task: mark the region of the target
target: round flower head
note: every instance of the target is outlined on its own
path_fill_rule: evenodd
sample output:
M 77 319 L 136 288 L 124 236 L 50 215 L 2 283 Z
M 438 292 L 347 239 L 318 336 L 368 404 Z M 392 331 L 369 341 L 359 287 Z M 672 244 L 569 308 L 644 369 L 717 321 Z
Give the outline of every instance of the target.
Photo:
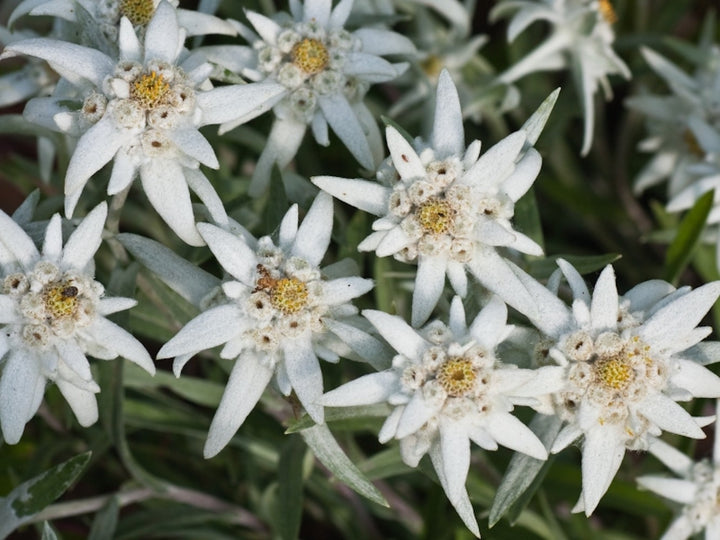
M 541 0 L 523 1 L 507 0 L 495 6 L 490 17 L 496 19 L 516 11 L 508 27 L 508 41 L 512 42 L 524 29 L 537 20 L 544 20 L 552 25 L 552 33 L 548 39 L 498 77 L 501 82 L 510 84 L 533 72 L 569 68 L 573 71 L 574 79 L 581 85 L 577 92 L 581 95 L 584 120 L 584 133 L 581 154 L 588 154 L 592 142 L 594 123 L 594 95 L 600 85 L 609 100 L 612 95 L 607 75 L 619 74 L 628 79 L 631 75 L 628 68 L 612 49 L 614 38 L 612 25 L 617 19 L 610 0 Z
M 720 538 L 720 501 L 718 497 L 720 490 L 720 438 L 716 434 L 715 438 L 713 458 L 694 462 L 687 456 L 668 444 L 658 440 L 648 449 L 680 478 L 670 478 L 666 476 L 642 476 L 637 479 L 638 484 L 643 488 L 650 490 L 680 505 L 676 517 L 662 536 L 660 540 L 685 540 L 704 531 L 704 539 L 709 540 Z
M 276 105 L 276 99 L 267 105 L 275 105 L 275 122 L 253 175 L 249 193 L 256 196 L 266 190 L 272 165 L 277 162 L 280 167 L 286 166 L 295 155 L 309 124 L 317 142 L 325 146 L 329 144 L 328 125 L 362 166 L 373 171 L 381 157 L 381 140 L 374 118 L 362 100 L 371 84 L 393 80 L 407 68 L 407 64 L 393 64 L 380 57 L 389 54 L 409 54 L 414 52 L 414 46 L 407 38 L 385 29 L 363 28 L 351 33 L 343 28 L 354 1 L 342 0 L 331 11 L 331 0 L 306 0 L 303 4 L 297 2 L 291 3 L 293 21 L 282 24 L 250 10 L 245 14 L 257 33 L 253 38 L 252 47 L 209 47 L 201 49 L 209 60 L 232 72 L 238 73 L 255 81 L 272 81 L 284 86 L 283 99 Z M 231 129 L 241 122 L 235 121 L 223 125 L 221 131 Z
M 196 352 L 222 344 L 221 358 L 236 360 L 220 404 L 211 425 L 204 451 L 205 457 L 212 457 L 226 445 L 255 405 L 273 375 L 280 390 L 287 396 L 293 390 L 313 421 L 323 423 L 323 408 L 316 401 L 322 394 L 322 376 L 317 357 L 333 362 L 353 352 L 370 359 L 377 351 L 379 342 L 352 324 L 357 311 L 349 301 L 371 289 L 373 281 L 357 277 L 325 278 L 319 264 L 329 244 L 332 225 L 332 198 L 320 193 L 298 229 L 298 206 L 293 206 L 285 216 L 280 227 L 278 245 L 266 236 L 256 241 L 247 235 L 248 242 L 223 229 L 207 224 L 199 224 L 198 228 L 219 262 L 234 279 L 223 284 L 225 301 L 208 309 L 191 321 L 159 351 L 158 358 L 177 357 L 173 369 L 178 376 L 184 364 Z
M 22 0 L 10 15 L 9 22 L 11 26 L 20 17 L 27 14 L 35 16 L 53 16 L 79 25 L 74 33 L 82 43 L 111 54 L 117 53 L 120 22 L 123 17 L 127 18 L 140 37 L 144 36 L 145 30 L 161 0 Z M 228 22 L 208 14 L 186 9 L 176 9 L 179 26 L 185 30 L 188 36 L 215 34 L 235 35 L 235 28 Z M 175 9 L 178 5 L 180 0 L 167 0 Z M 67 32 L 69 40 L 73 32 Z
M 334 196 L 356 207 L 380 217 L 373 225 L 374 232 L 357 247 L 362 251 L 374 250 L 378 256 L 392 255 L 398 260 L 418 263 L 418 270 L 413 295 L 412 324 L 417 327 L 428 318 L 442 294 L 446 274 L 457 295 L 465 296 L 467 292 L 466 268 L 486 287 L 521 312 L 532 308 L 530 299 L 496 250 L 500 246 L 535 255 L 542 255 L 542 249 L 530 238 L 514 230 L 511 223 L 515 203 L 531 186 L 540 169 L 541 157 L 533 148 L 524 149 L 528 138 L 523 130 L 511 134 L 479 157 L 481 144 L 478 140 L 465 148 L 462 116 L 457 91 L 447 72 L 443 70 L 438 85 L 433 129 L 430 144 L 417 140 L 415 148 L 393 127 L 386 128 L 387 143 L 391 154 L 390 161 L 377 174 L 379 182 L 323 176 L 312 178 L 313 183 Z
M 87 427 L 99 418 L 95 394 L 101 390 L 92 377 L 86 354 L 103 359 L 111 359 L 120 355 L 136 363 L 153 375 L 155 369 L 151 359 L 141 344 L 126 331 L 105 318 L 109 314 L 132 307 L 137 302 L 126 298 L 104 298 L 104 287 L 93 278 L 93 255 L 99 247 L 107 210 L 103 202 L 81 222 L 63 247 L 60 215 L 55 215 L 48 224 L 42 251 L 38 251 L 30 238 L 9 216 L 0 211 L 0 262 L 3 272 L 2 293 L 0 297 L 0 363 L 2 370 L 0 381 L 0 424 L 4 440 L 10 444 L 18 443 L 26 424 L 34 415 L 42 400 L 47 380 L 55 382 L 75 414 L 80 424 Z
M 647 450 L 663 430 L 694 438 L 704 438 L 703 419 L 692 418 L 677 402 L 697 397 L 720 397 L 720 379 L 698 362 L 706 363 L 697 344 L 711 332 L 710 328 L 696 326 L 720 295 L 720 282 L 713 282 L 690 292 L 688 287 L 676 290 L 667 283 L 655 280 L 642 283 L 621 296 L 617 293 L 613 268 L 607 265 L 598 279 L 592 297 L 578 272 L 564 260 L 557 261 L 573 292 L 574 299 L 571 310 L 552 293 L 516 268 L 514 268 L 538 302 L 538 314 L 529 318 L 545 336 L 536 347 L 539 363 L 555 363 L 562 366 L 563 389 L 555 394 L 545 413 L 554 413 L 567 422 L 552 446 L 551 452 L 558 452 L 582 436 L 582 495 L 575 509 L 590 515 L 609 486 L 620 465 L 626 449 Z
M 280 85 L 234 86 L 205 90 L 200 89 L 212 69 L 191 56 L 179 63 L 185 32 L 179 27 L 175 10 L 167 2 L 161 1 L 148 23 L 143 44 L 139 41 L 127 17 L 121 19 L 119 41 L 119 58 L 113 58 L 94 49 L 52 39 L 30 39 L 11 44 L 5 50 L 3 57 L 26 54 L 46 60 L 75 87 L 82 104 L 79 110 L 67 110 L 67 96 L 34 99 L 29 102 L 24 113 L 27 119 L 79 137 L 65 176 L 65 212 L 71 216 L 85 185 L 91 176 L 110 161 L 114 161 L 108 188 L 108 194 L 116 194 L 126 189 L 139 171 L 144 190 L 151 204 L 180 238 L 191 245 L 202 245 L 203 241 L 195 227 L 189 188 L 197 194 L 217 223 L 226 224 L 227 218 L 221 202 L 208 180 L 198 169 L 199 163 L 216 169 L 219 165 L 212 147 L 197 129 L 202 126 L 226 121 L 244 114 L 249 118 L 262 112 L 267 100 L 283 91 Z
M 511 413 L 515 404 L 528 404 L 532 398 L 554 390 L 544 375 L 559 368 L 549 366 L 536 370 L 519 369 L 515 366 L 503 364 L 496 356 L 496 347 L 505 340 L 513 327 L 506 325 L 507 307 L 498 297 L 494 297 L 467 327 L 461 299 L 455 296 L 451 306 L 449 325 L 434 320 L 421 330 L 414 330 L 400 318 L 379 311 L 367 310 L 363 313 L 398 353 L 394 358 L 390 369 L 361 377 L 325 394 L 320 402 L 327 406 L 354 406 L 386 402 L 394 407 L 378 435 L 381 443 L 398 438 L 403 461 L 415 468 L 424 454 L 429 453 L 446 494 L 468 527 L 477 535 L 478 527 L 464 486 L 470 462 L 470 440 L 486 450 L 496 450 L 499 444 L 541 459 L 548 457 L 545 448 L 532 432 Z

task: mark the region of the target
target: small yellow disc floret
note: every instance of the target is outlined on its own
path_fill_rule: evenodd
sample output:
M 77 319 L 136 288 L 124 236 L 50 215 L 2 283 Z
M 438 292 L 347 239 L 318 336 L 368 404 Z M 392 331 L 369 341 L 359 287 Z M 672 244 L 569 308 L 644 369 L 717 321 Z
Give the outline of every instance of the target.
M 447 361 L 438 369 L 437 380 L 450 397 L 460 397 L 468 394 L 474 390 L 477 377 L 475 370 L 473 368 L 471 360 L 464 358 L 455 358 Z
M 308 297 L 308 291 L 305 283 L 295 278 L 283 278 L 275 282 L 270 292 L 271 301 L 274 307 L 286 314 L 290 314 L 295 313 L 307 305 Z
M 162 75 L 153 71 L 148 74 L 143 74 L 138 77 L 132 82 L 130 92 L 130 97 L 145 109 L 151 109 L 163 103 L 170 89 L 169 83 L 165 81 Z
M 78 288 L 63 282 L 49 285 L 44 292 L 45 305 L 49 315 L 55 319 L 74 316 L 78 306 Z
M 444 66 L 442 60 L 439 56 L 435 55 L 430 55 L 420 63 L 421 67 L 424 72 L 429 78 L 434 79 L 438 78 Z
M 634 371 L 628 360 L 622 355 L 597 360 L 594 364 L 595 373 L 599 381 L 607 387 L 617 390 L 621 390 L 627 387 L 634 379 Z
M 324 70 L 329 61 L 329 54 L 327 49 L 323 43 L 319 40 L 311 38 L 306 38 L 297 43 L 293 48 L 291 53 L 293 64 L 308 75 L 314 75 Z
M 120 0 L 120 14 L 127 17 L 134 26 L 140 26 L 145 25 L 150 21 L 155 10 L 155 6 L 153 0 Z
M 453 221 L 454 211 L 451 205 L 447 201 L 439 199 L 430 199 L 419 206 L 416 216 L 425 233 L 430 234 L 440 234 L 447 233 L 453 225 Z
M 612 25 L 617 22 L 618 18 L 610 0 L 599 0 L 598 7 L 600 13 L 607 23 Z

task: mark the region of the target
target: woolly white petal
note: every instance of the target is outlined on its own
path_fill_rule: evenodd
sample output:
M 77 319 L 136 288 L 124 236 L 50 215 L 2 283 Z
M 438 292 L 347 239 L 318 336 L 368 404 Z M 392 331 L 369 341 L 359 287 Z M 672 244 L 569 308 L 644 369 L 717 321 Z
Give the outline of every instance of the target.
M 319 192 L 298 229 L 296 237 L 291 250 L 291 254 L 305 259 L 310 265 L 315 266 L 319 265 L 329 245 L 332 230 L 333 218 L 333 204 L 332 197 L 324 192 Z
M 412 325 L 416 327 L 425 322 L 432 312 L 436 305 L 444 289 L 445 279 L 445 274 L 447 261 L 445 257 L 438 257 L 422 256 L 419 261 L 412 301 Z
M 506 326 L 507 316 L 507 305 L 497 296 L 493 296 L 483 309 L 479 313 L 470 325 L 469 332 L 478 345 L 487 350 L 493 350 L 501 339 Z
M 389 356 L 387 347 L 377 339 L 366 332 L 354 326 L 347 324 L 328 318 L 323 318 L 323 323 L 328 330 L 334 334 L 342 341 L 346 344 L 356 353 L 376 369 L 381 370 L 386 369 L 389 364 Z
M 198 197 L 205 206 L 214 222 L 223 227 L 229 227 L 229 220 L 221 199 L 208 179 L 199 169 L 185 169 L 185 178 L 188 186 Z
M 464 132 L 462 114 L 457 90 L 447 70 L 443 69 L 438 80 L 436 103 L 432 136 L 432 146 L 435 151 L 437 159 L 442 159 L 454 155 L 460 155 L 465 149 Z
M 61 379 L 55 381 L 60 391 L 70 406 L 78 421 L 81 426 L 86 427 L 95 423 L 98 419 L 98 408 L 96 398 L 94 393 L 76 386 Z
M 321 189 L 344 202 L 371 214 L 378 216 L 385 214 L 387 210 L 388 200 L 392 190 L 377 183 L 359 179 L 348 179 L 330 176 L 316 176 L 311 178 L 311 181 Z
M 173 64 L 177 58 L 179 51 L 178 46 L 180 38 L 180 31 L 175 10 L 168 2 L 161 1 L 156 8 L 154 13 L 146 28 L 144 41 L 145 53 L 145 62 L 153 60 L 161 60 Z
M 513 415 L 506 413 L 491 414 L 484 429 L 501 445 L 516 451 L 524 453 L 537 459 L 543 460 L 547 459 L 547 451 L 542 443 L 537 437 L 529 428 Z
M 645 311 L 666 296 L 675 291 L 675 287 L 669 283 L 662 280 L 651 280 L 640 283 L 622 295 L 624 299 L 630 301 L 630 311 Z
M 142 45 L 135 32 L 132 23 L 126 17 L 122 17 L 120 21 L 118 40 L 119 55 L 121 60 L 142 63 Z
M 503 181 L 513 170 L 515 166 L 514 161 L 525 143 L 526 135 L 523 131 L 518 131 L 506 137 L 497 143 L 481 156 L 478 160 L 465 174 L 462 178 L 463 183 L 481 186 L 486 183 L 490 186 L 496 185 Z
M 410 144 L 396 129 L 391 126 L 386 126 L 386 138 L 388 147 L 390 151 L 393 163 L 398 173 L 403 180 L 408 180 L 422 178 L 426 177 L 426 169 L 416 152 Z
M 376 328 L 381 335 L 397 351 L 411 359 L 419 359 L 425 351 L 429 348 L 430 344 L 426 341 L 404 321 L 399 317 L 375 310 L 364 310 L 362 313 Z
M 381 56 L 399 54 L 403 55 L 407 54 L 410 55 L 415 53 L 415 47 L 411 40 L 399 33 L 384 29 L 378 28 L 361 28 L 353 33 L 354 37 L 360 39 L 362 46 L 361 50 L 365 53 Z
M 58 261 L 62 253 L 62 235 L 61 218 L 59 214 L 55 214 L 51 218 L 46 230 L 42 250 L 43 256 L 49 260 L 54 261 Z
M 293 204 L 283 217 L 279 229 L 279 247 L 285 251 L 289 251 L 296 237 L 298 229 L 298 208 L 297 204 Z
M 437 410 L 426 402 L 421 391 L 416 391 L 406 406 L 399 422 L 397 431 L 396 438 L 401 439 L 414 433 L 436 414 Z
M 328 24 L 331 12 L 331 0 L 306 0 L 304 6 L 304 16 L 303 18 L 304 22 L 315 22 L 319 26 L 325 28 Z
M 117 297 L 104 297 L 100 299 L 96 309 L 99 315 L 104 316 L 129 309 L 137 305 L 137 301 L 131 298 Z
M 574 442 L 583 435 L 583 431 L 575 424 L 568 424 L 561 429 L 551 447 L 550 452 L 554 454 L 561 451 Z
M 383 424 L 378 435 L 378 439 L 381 444 L 384 444 L 394 438 L 397 431 L 397 427 L 405 407 L 401 407 L 397 407 L 392 411 Z
M 705 434 L 690 414 L 678 404 L 669 398 L 661 394 L 656 393 L 647 396 L 643 402 L 637 406 L 637 410 L 649 420 L 657 425 L 660 429 L 685 436 L 700 439 L 705 438 Z
M 103 231 L 107 214 L 107 205 L 104 201 L 97 206 L 83 219 L 75 230 L 68 239 L 63 250 L 61 265 L 67 268 L 84 269 L 93 258 L 101 243 Z
M 614 329 L 617 327 L 618 305 L 618 295 L 616 287 L 615 275 L 612 266 L 608 265 L 601 273 L 596 283 L 592 297 L 591 308 L 591 317 L 592 327 L 597 330 L 610 329 Z
M 233 304 L 225 304 L 210 309 L 200 314 L 189 322 L 171 339 L 161 348 L 157 355 L 158 359 L 174 357 L 183 354 L 194 353 L 220 345 L 230 340 L 242 331 L 242 317 L 237 306 Z
M 384 257 L 395 254 L 407 246 L 412 243 L 412 241 L 400 226 L 397 226 L 389 230 L 378 244 L 375 251 L 378 257 Z M 363 251 L 362 242 L 358 247 L 358 251 Z
M 40 256 L 37 249 L 31 239 L 19 225 L 8 215 L 0 211 L 0 240 L 20 264 L 30 271 L 32 263 Z
M 585 515 L 590 516 L 611 483 L 622 461 L 625 451 L 625 445 L 615 427 L 599 427 L 590 430 L 586 433 L 582 456 L 582 493 Z
M 202 223 L 198 223 L 198 229 L 211 250 L 224 269 L 246 286 L 254 286 L 257 261 L 254 251 L 240 238 L 231 233 L 213 225 Z
M 451 260 L 447 261 L 447 267 L 446 271 L 448 279 L 455 293 L 464 298 L 467 294 L 467 288 L 468 282 L 464 264 Z
M 273 371 L 264 364 L 253 354 L 249 353 L 241 356 L 235 362 L 220 403 L 211 423 L 204 449 L 203 454 L 206 459 L 214 456 L 224 448 L 255 406 L 273 375 Z
M 470 463 L 470 441 L 462 426 L 456 423 L 441 422 L 439 426 L 440 430 L 440 446 L 443 457 L 444 474 L 446 481 L 446 492 L 451 503 L 454 504 L 459 501 L 465 491 L 465 485 Z
M 119 355 L 131 361 L 139 366 L 152 375 L 155 373 L 155 366 L 151 358 L 141 343 L 128 332 L 114 323 L 102 317 L 97 317 L 85 331 L 92 336 L 96 342 Z
M 375 170 L 375 165 L 371 150 L 363 129 L 352 108 L 344 95 L 336 93 L 318 97 L 318 104 L 329 124 L 332 129 L 359 163 L 365 168 Z
M 293 340 L 287 340 L 282 343 L 285 367 L 289 378 L 300 402 L 313 420 L 320 425 L 324 422 L 324 414 L 323 407 L 317 403 L 323 393 L 323 386 L 322 375 L 318 359 L 314 352 L 309 335 Z
M 130 155 L 125 148 L 120 148 L 115 155 L 111 176 L 107 190 L 108 195 L 114 195 L 122 191 L 131 183 L 134 178 L 137 167 L 134 159 Z
M 180 151 L 186 154 L 192 158 L 209 167 L 215 169 L 219 168 L 219 164 L 213 148 L 204 136 L 195 128 L 192 127 L 187 129 L 181 129 L 167 130 L 166 133 L 168 137 Z
M 720 377 L 719 377 L 706 368 L 695 362 L 683 359 L 676 359 L 678 371 L 672 375 L 671 380 L 672 384 L 689 391 L 695 397 L 710 397 L 715 398 L 720 397 Z
M 358 277 L 347 277 L 325 282 L 322 283 L 323 298 L 323 302 L 329 305 L 337 305 L 345 303 L 355 298 L 364 294 L 373 288 L 373 284 L 372 280 Z
M 463 335 L 467 333 L 467 329 L 464 306 L 460 297 L 455 295 L 452 299 L 448 319 L 448 326 L 453 334 L 457 336 Z
M 20 440 L 26 423 L 36 411 L 32 411 L 34 392 L 39 379 L 44 379 L 40 372 L 37 359 L 25 349 L 19 349 L 11 353 L 4 365 L 0 382 L 0 425 L 5 442 L 9 444 L 15 444 Z
M 276 38 L 282 29 L 279 24 L 271 19 L 253 11 L 246 11 L 245 14 L 248 20 L 253 26 L 263 41 L 274 45 L 276 42 Z
M 219 87 L 205 92 L 198 92 L 197 97 L 197 104 L 202 112 L 200 126 L 230 122 L 236 126 L 248 121 L 262 114 L 270 109 L 287 94 L 287 90 L 283 85 L 264 82 Z
M 370 374 L 360 377 L 324 394 L 318 401 L 324 406 L 341 407 L 376 404 L 386 401 L 389 397 L 399 389 L 399 383 L 397 375 L 392 371 L 382 371 L 384 372 Z
M 5 295 L 0 295 L 0 324 L 18 322 L 23 319 L 23 316 L 17 313 L 17 300 Z M 0 359 L 4 354 L 5 347 L 1 347 L 0 350 Z
M 591 302 L 591 296 L 586 284 L 579 272 L 569 263 L 563 259 L 557 259 L 557 264 L 565 277 L 573 293 L 573 297 L 575 300 L 579 300 L 589 306 Z
M 291 118 L 276 118 L 266 141 L 265 146 L 255 167 L 247 194 L 255 198 L 265 192 L 269 184 L 272 167 L 276 163 L 281 170 L 290 162 L 295 155 L 301 143 L 307 128 L 306 123 Z M 220 132 L 222 134 L 222 125 Z
M 541 168 L 542 159 L 539 153 L 533 148 L 529 148 L 524 156 L 516 166 L 514 172 L 502 183 L 502 188 L 512 201 L 516 202 L 527 192 L 534 182 Z
M 651 476 L 642 476 L 637 478 L 638 484 L 642 487 L 650 490 L 666 498 L 680 503 L 687 504 L 691 503 L 696 496 L 697 486 L 694 482 L 682 479 L 671 478 Z
M 463 489 L 460 498 L 452 504 L 466 526 L 477 538 L 481 537 L 473 508 L 466 490 Z M 434 467 L 437 473 L 441 484 L 447 494 L 448 488 L 447 480 L 445 473 L 444 457 L 440 449 L 439 445 L 433 445 L 430 449 L 430 456 Z

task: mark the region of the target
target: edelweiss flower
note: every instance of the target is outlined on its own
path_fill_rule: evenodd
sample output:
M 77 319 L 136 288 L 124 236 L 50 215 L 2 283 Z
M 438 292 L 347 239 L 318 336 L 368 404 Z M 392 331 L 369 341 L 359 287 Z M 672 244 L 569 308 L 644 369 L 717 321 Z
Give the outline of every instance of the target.
M 117 54 L 120 20 L 125 16 L 132 24 L 139 36 L 143 36 L 146 28 L 161 0 L 22 0 L 10 15 L 9 25 L 13 24 L 20 17 L 27 14 L 35 16 L 52 16 L 79 24 L 79 31 L 74 32 L 75 36 L 82 44 L 97 48 L 111 55 Z M 185 30 L 188 36 L 215 34 L 235 35 L 236 31 L 229 22 L 201 12 L 180 8 L 176 10 L 179 26 Z M 167 0 L 176 9 L 180 0 Z M 66 32 L 69 39 L 73 32 Z
M 650 136 L 641 142 L 640 149 L 655 154 L 635 179 L 634 192 L 640 193 L 647 188 L 669 179 L 668 196 L 673 199 L 668 206 L 672 212 L 688 208 L 704 190 L 699 188 L 706 177 L 720 175 L 720 102 L 717 97 L 720 90 L 720 46 L 702 43 L 692 51 L 696 70 L 692 76 L 685 73 L 677 66 L 664 57 L 649 49 L 642 49 L 642 53 L 650 67 L 658 74 L 673 92 L 669 95 L 642 95 L 629 98 L 625 104 L 645 115 Z M 681 191 L 689 187 L 681 196 Z
M 5 442 L 15 445 L 21 437 L 25 425 L 34 415 L 42 400 L 47 380 L 55 382 L 83 427 L 93 424 L 99 418 L 95 394 L 101 390 L 92 378 L 86 354 L 105 360 L 122 356 L 134 362 L 153 375 L 155 370 L 152 360 L 141 344 L 126 331 L 105 318 L 109 314 L 132 307 L 137 302 L 127 298 L 103 298 L 104 287 L 93 279 L 93 257 L 101 242 L 101 235 L 107 212 L 106 204 L 102 203 L 81 222 L 63 246 L 60 215 L 55 214 L 48 224 L 42 251 L 38 251 L 29 236 L 6 213 L 0 212 L 0 264 L 4 276 L 2 293 L 0 297 L 0 363 L 2 370 L 0 381 L 0 424 Z
M 607 99 L 612 99 L 612 92 L 607 76 L 611 74 L 619 74 L 626 78 L 631 76 L 629 69 L 613 50 L 614 33 L 611 26 L 615 22 L 616 16 L 610 0 L 544 0 L 528 1 L 506 0 L 495 7 L 491 13 L 491 19 L 497 19 L 516 11 L 508 27 L 508 41 L 512 42 L 526 27 L 538 20 L 548 21 L 553 27 L 552 34 L 548 39 L 498 77 L 500 81 L 510 84 L 533 72 L 569 68 L 573 71 L 574 79 L 579 82 L 584 119 L 584 134 L 581 154 L 587 154 L 592 143 L 594 124 L 594 96 L 600 84 L 603 88 Z
M 249 242 L 213 225 L 199 223 L 198 228 L 217 259 L 234 279 L 222 285 L 226 301 L 207 310 L 191 321 L 159 351 L 158 358 L 176 357 L 173 369 L 178 376 L 185 362 L 198 351 L 224 344 L 220 358 L 237 359 L 222 399 L 211 425 L 204 451 L 205 458 L 214 456 L 227 444 L 255 405 L 273 375 L 282 393 L 288 396 L 292 390 L 315 422 L 323 423 L 323 407 L 315 402 L 322 394 L 322 376 L 317 357 L 333 362 L 353 351 L 368 358 L 377 353 L 379 342 L 354 326 L 352 320 L 358 311 L 349 301 L 372 289 L 372 281 L 354 276 L 326 280 L 318 266 L 328 246 L 332 227 L 332 198 L 325 194 L 319 194 L 298 229 L 298 206 L 291 207 L 282 221 L 277 245 L 267 236 L 255 241 L 249 237 Z
M 660 540 L 684 540 L 703 531 L 705 540 L 714 540 L 720 537 L 720 501 L 717 496 L 720 491 L 720 438 L 716 434 L 712 461 L 705 459 L 695 463 L 687 456 L 671 446 L 659 440 L 650 447 L 650 451 L 682 479 L 659 476 L 643 476 L 636 479 L 639 485 L 681 505 L 678 514 Z
M 541 168 L 541 156 L 532 148 L 525 149 L 526 135 L 522 130 L 511 134 L 480 157 L 480 141 L 474 141 L 466 150 L 461 110 L 456 89 L 448 73 L 443 71 L 438 86 L 433 130 L 430 143 L 416 142 L 417 151 L 395 128 L 387 127 L 386 135 L 392 163 L 376 174 L 381 183 L 325 176 L 311 178 L 312 182 L 334 196 L 358 208 L 380 217 L 372 226 L 375 231 L 357 247 L 362 251 L 374 250 L 380 257 L 391 255 L 404 262 L 417 261 L 418 269 L 413 296 L 412 326 L 420 325 L 428 318 L 443 292 L 446 273 L 456 293 L 465 297 L 467 290 L 466 268 L 486 287 L 521 312 L 531 308 L 532 304 L 523 287 L 514 277 L 506 262 L 495 249 L 502 246 L 535 255 L 542 255 L 542 249 L 530 238 L 514 230 L 511 223 L 515 202 L 529 189 Z
M 177 64 L 183 50 L 184 31 L 178 27 L 175 10 L 165 1 L 159 4 L 147 26 L 144 43 L 139 42 L 128 19 L 121 18 L 119 41 L 119 59 L 113 59 L 99 51 L 74 44 L 50 39 L 30 39 L 9 45 L 0 59 L 24 53 L 47 60 L 60 74 L 77 88 L 78 97 L 83 100 L 79 110 L 67 110 L 68 95 L 30 100 L 25 111 L 26 119 L 80 137 L 68 167 L 65 179 L 65 212 L 71 216 L 87 180 L 108 162 L 115 160 L 107 192 L 114 195 L 128 188 L 138 171 L 147 197 L 159 214 L 184 241 L 193 245 L 204 244 L 196 229 L 188 186 L 198 195 L 218 223 L 228 223 L 221 201 L 208 181 L 198 168 L 200 163 L 217 169 L 218 162 L 213 150 L 197 128 L 242 117 L 249 119 L 262 112 L 285 88 L 276 84 L 232 86 L 201 91 L 200 85 L 207 80 L 211 67 L 192 56 Z
M 303 3 L 291 2 L 293 22 L 283 25 L 251 10 L 245 13 L 258 35 L 246 28 L 242 33 L 251 35 L 252 47 L 209 47 L 203 49 L 209 60 L 255 81 L 273 81 L 284 86 L 283 99 L 278 104 L 274 94 L 268 97 L 267 107 L 274 106 L 276 118 L 265 147 L 255 169 L 250 187 L 250 194 L 258 195 L 266 189 L 270 171 L 274 163 L 284 168 L 295 155 L 309 124 L 317 142 L 325 147 L 329 144 L 328 125 L 363 167 L 374 171 L 382 153 L 381 137 L 373 116 L 362 101 L 370 85 L 394 79 L 407 68 L 407 63 L 393 64 L 380 57 L 385 55 L 414 53 L 415 48 L 408 39 L 391 31 L 375 28 L 362 28 L 354 32 L 345 31 L 344 25 L 352 7 L 353 0 L 341 0 L 332 11 L 330 0 L 307 0 Z M 232 129 L 240 123 L 235 121 L 222 126 L 222 130 Z
M 690 292 L 688 287 L 676 290 L 666 282 L 655 280 L 642 283 L 621 296 L 617 293 L 613 268 L 607 265 L 598 279 L 592 297 L 578 272 L 564 260 L 557 261 L 573 292 L 574 299 L 571 310 L 555 295 L 518 269 L 514 269 L 538 303 L 538 312 L 529 318 L 545 336 L 536 349 L 540 363 L 556 363 L 563 367 L 564 388 L 554 396 L 553 403 L 545 413 L 554 413 L 567 422 L 552 446 L 551 452 L 556 453 L 582 436 L 582 494 L 575 509 L 590 515 L 609 486 L 619 467 L 626 449 L 647 450 L 663 430 L 694 438 L 705 438 L 701 427 L 706 419 L 693 418 L 675 401 L 686 401 L 694 397 L 720 397 L 720 379 L 697 361 L 707 362 L 697 344 L 712 332 L 711 327 L 695 327 L 720 295 L 720 282 L 712 282 Z
M 390 369 L 361 377 L 325 394 L 320 402 L 327 406 L 354 406 L 386 402 L 395 407 L 380 430 L 379 439 L 382 444 L 394 438 L 399 440 L 403 462 L 415 468 L 424 454 L 429 453 L 445 492 L 469 529 L 479 536 L 478 528 L 465 486 L 470 460 L 470 440 L 486 450 L 496 450 L 499 444 L 541 459 L 547 459 L 546 449 L 533 433 L 511 413 L 515 404 L 526 405 L 533 402 L 530 398 L 558 389 L 547 385 L 547 373 L 559 369 L 549 366 L 535 370 L 519 369 L 515 366 L 502 364 L 495 355 L 495 348 L 506 339 L 513 327 L 506 325 L 507 307 L 498 297 L 494 297 L 467 328 L 462 301 L 456 296 L 452 302 L 448 327 L 440 321 L 433 321 L 420 331 L 414 330 L 400 318 L 379 311 L 367 310 L 362 312 L 399 354 L 394 357 Z

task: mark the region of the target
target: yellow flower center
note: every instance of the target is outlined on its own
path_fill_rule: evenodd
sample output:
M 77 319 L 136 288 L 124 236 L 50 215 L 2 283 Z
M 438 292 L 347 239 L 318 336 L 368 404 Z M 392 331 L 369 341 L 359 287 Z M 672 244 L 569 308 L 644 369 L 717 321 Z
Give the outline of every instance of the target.
M 328 63 L 329 59 L 329 55 L 327 49 L 323 43 L 319 40 L 311 38 L 305 38 L 294 46 L 291 53 L 293 64 L 307 74 L 310 75 L 316 74 L 324 70 Z
M 473 391 L 476 383 L 477 375 L 473 369 L 472 363 L 469 359 L 461 358 L 455 358 L 447 361 L 440 367 L 437 375 L 437 379 L 440 384 L 449 395 L 453 397 L 461 397 Z
M 308 291 L 305 283 L 295 278 L 284 278 L 275 281 L 270 290 L 271 301 L 274 307 L 286 314 L 290 314 L 295 313 L 307 305 L 308 297 Z
M 164 79 L 162 75 L 153 71 L 148 74 L 143 74 L 138 77 L 132 82 L 130 92 L 130 97 L 141 105 L 144 109 L 151 109 L 162 103 L 170 90 L 170 85 Z
M 697 157 L 702 158 L 706 155 L 700 144 L 693 132 L 689 129 L 684 129 L 682 136 L 684 141 L 688 149 L 688 151 Z
M 622 355 L 597 360 L 594 364 L 595 374 L 599 381 L 607 387 L 616 390 L 621 390 L 627 387 L 633 380 L 635 375 L 629 361 Z
M 434 79 L 438 78 L 443 67 L 443 63 L 441 58 L 436 55 L 431 55 L 421 62 L 421 67 L 424 72 L 429 78 Z
M 610 0 L 599 0 L 598 7 L 599 11 L 601 15 L 607 23 L 611 25 L 617 22 L 618 18 Z
M 155 10 L 155 8 L 153 0 L 120 0 L 120 13 L 129 19 L 132 24 L 136 26 L 145 25 L 150 21 Z
M 46 308 L 52 317 L 56 319 L 67 317 L 71 317 L 75 314 L 78 304 L 78 291 L 77 287 L 60 282 L 49 286 L 44 292 L 44 299 Z
M 420 205 L 416 213 L 416 216 L 423 230 L 428 234 L 441 234 L 449 231 L 453 223 L 453 218 L 454 212 L 452 207 L 447 201 L 438 199 L 431 199 Z

